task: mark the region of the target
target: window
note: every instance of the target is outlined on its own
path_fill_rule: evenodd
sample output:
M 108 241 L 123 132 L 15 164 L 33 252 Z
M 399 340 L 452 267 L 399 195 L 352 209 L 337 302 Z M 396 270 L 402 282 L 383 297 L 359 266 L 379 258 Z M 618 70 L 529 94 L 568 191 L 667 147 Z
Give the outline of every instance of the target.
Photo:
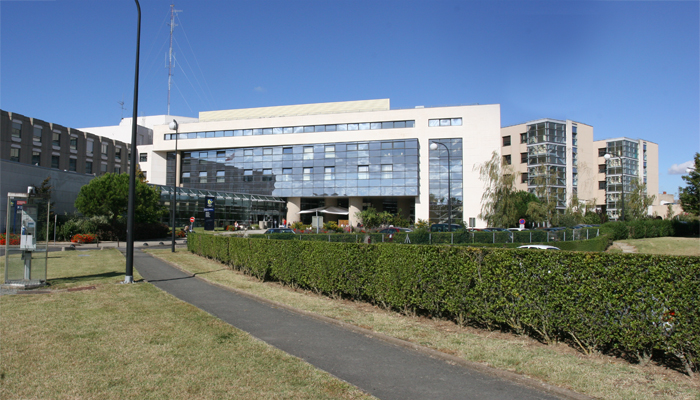
M 313 154 L 314 150 L 313 146 L 305 146 L 303 149 L 303 160 L 313 160 Z
M 13 138 L 21 138 L 21 136 L 22 122 L 17 120 L 13 121 L 12 122 L 11 134 Z
M 190 183 L 191 181 L 191 177 L 190 172 L 183 172 L 182 175 L 182 179 L 181 177 L 182 183 Z
M 253 156 L 253 150 L 251 149 L 245 149 L 244 152 L 244 156 Z
M 103 163 L 102 163 L 100 168 L 101 174 L 103 174 L 107 172 L 107 164 Z
M 528 173 L 522 173 L 521 176 L 521 183 L 528 183 Z
M 216 181 L 217 183 L 221 183 L 225 182 L 225 172 L 224 170 L 220 170 L 216 172 Z
M 19 159 L 20 149 L 18 148 L 11 148 L 10 151 L 10 161 L 18 162 L 20 161 Z
M 521 153 L 521 163 L 526 164 L 527 164 L 528 160 L 528 156 L 527 152 L 523 152 L 525 153 Z
M 77 169 L 77 159 L 71 158 L 70 157 L 69 162 L 68 171 L 75 172 Z
M 88 154 L 92 154 L 94 150 L 94 141 L 92 140 L 88 140 L 87 142 L 87 146 L 86 153 Z
M 35 151 L 33 151 L 32 154 L 32 164 L 37 166 L 40 165 L 41 152 Z
M 61 135 L 60 131 L 58 131 L 54 130 L 52 136 L 52 145 L 55 146 L 60 147 L 60 139 Z
M 206 171 L 203 171 L 199 172 L 199 183 L 207 183 L 207 173 Z
M 429 119 L 428 124 L 429 127 L 444 126 L 461 126 L 462 124 L 462 118 L 445 118 L 441 119 Z
M 55 155 L 52 155 L 51 160 L 51 168 L 59 169 L 59 163 L 60 159 L 59 156 Z
M 369 166 L 367 165 L 362 165 L 358 166 L 358 179 L 369 179 Z
M 139 162 L 147 162 L 148 157 L 147 153 L 139 153 Z
M 107 156 L 108 152 L 108 143 L 102 143 L 101 148 L 101 154 L 105 156 Z
M 43 127 L 41 126 L 35 125 L 33 128 L 33 141 L 36 142 L 41 143 L 42 139 Z
M 381 172 L 382 170 L 381 178 L 384 179 L 390 179 L 394 176 L 392 175 L 393 169 L 393 165 L 391 164 L 385 164 L 381 165 Z
M 120 147 L 116 147 L 115 150 L 115 160 L 121 160 L 121 155 L 122 149 Z
M 71 137 L 70 140 L 70 150 L 74 150 L 77 151 L 78 139 L 77 137 Z
M 272 170 L 273 169 L 263 169 L 263 172 L 262 181 L 268 181 L 266 182 L 273 181 Z
M 503 163 L 507 165 L 511 165 L 511 155 L 504 155 L 503 158 Z
M 522 144 L 527 142 L 527 133 L 521 133 L 520 136 L 520 143 Z
M 283 168 L 282 170 L 282 174 L 287 175 L 291 175 L 293 173 L 293 169 L 291 168 Z
M 328 166 L 324 168 L 324 180 L 332 180 L 336 177 L 334 175 L 335 169 L 335 167 L 333 166 Z
M 606 173 L 606 164 L 599 164 L 599 168 L 598 172 L 601 173 Z
M 253 170 L 251 169 L 246 169 L 245 171 L 244 169 L 244 174 L 243 181 L 246 182 L 252 182 L 253 180 Z
M 264 148 L 263 151 L 263 155 L 272 155 L 273 153 L 273 152 L 272 148 Z
M 147 179 L 147 171 L 142 171 L 144 179 Z
M 601 190 L 605 190 L 606 188 L 606 181 L 599 181 L 599 189 Z
M 325 158 L 335 158 L 335 146 L 333 145 L 329 145 L 325 146 Z
M 291 147 L 284 147 L 283 150 L 283 154 L 293 154 L 293 148 Z
M 114 173 L 116 174 L 120 174 L 121 172 L 121 167 L 119 166 L 115 166 L 114 169 Z
M 607 148 L 599 148 L 598 151 L 598 155 L 599 157 L 603 157 L 607 152 Z
M 502 138 L 503 144 L 504 147 L 512 145 L 511 144 L 511 136 L 509 135 L 510 136 L 505 136 Z
M 303 170 L 303 180 L 311 180 L 311 174 L 313 174 L 313 168 L 311 167 L 304 167 Z
M 475 219 L 474 217 L 470 217 L 469 220 L 469 227 L 475 227 Z

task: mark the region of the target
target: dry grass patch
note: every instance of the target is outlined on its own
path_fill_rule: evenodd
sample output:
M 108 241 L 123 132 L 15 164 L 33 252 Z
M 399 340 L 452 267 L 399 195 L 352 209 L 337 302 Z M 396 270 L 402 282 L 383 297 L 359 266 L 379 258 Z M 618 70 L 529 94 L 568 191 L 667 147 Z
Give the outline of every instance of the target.
M 645 367 L 630 364 L 622 360 L 602 355 L 586 356 L 563 344 L 547 346 L 526 337 L 459 326 L 449 321 L 420 317 L 409 317 L 365 303 L 325 297 L 308 291 L 297 290 L 271 282 L 261 282 L 251 277 L 229 269 L 217 262 L 200 257 L 182 250 L 175 253 L 165 250 L 150 249 L 149 252 L 207 280 L 281 303 L 425 346 L 472 361 L 487 364 L 499 369 L 512 371 L 535 378 L 554 385 L 571 389 L 596 398 L 615 399 L 688 399 L 699 400 L 700 384 L 680 373 L 651 364 Z
M 176 399 L 242 398 L 249 399 L 372 399 L 356 388 L 329 375 L 232 327 L 216 318 L 145 283 L 122 285 L 113 283 L 121 280 L 110 275 L 123 270 L 125 260 L 118 252 L 110 254 L 118 261 L 80 265 L 81 260 L 76 253 L 62 254 L 54 259 L 55 271 L 48 276 L 63 280 L 53 287 L 64 288 L 77 285 L 93 285 L 95 290 L 70 292 L 58 290 L 48 294 L 24 295 L 8 295 L 0 297 L 0 311 L 3 322 L 0 326 L 0 349 L 2 356 L 0 367 L 0 398 L 111 399 L 135 398 Z M 65 272 L 73 269 L 77 271 L 76 278 Z
M 700 238 L 666 237 L 659 238 L 633 239 L 622 240 L 622 242 L 636 247 L 639 253 L 646 254 L 671 255 L 682 256 L 700 256 Z

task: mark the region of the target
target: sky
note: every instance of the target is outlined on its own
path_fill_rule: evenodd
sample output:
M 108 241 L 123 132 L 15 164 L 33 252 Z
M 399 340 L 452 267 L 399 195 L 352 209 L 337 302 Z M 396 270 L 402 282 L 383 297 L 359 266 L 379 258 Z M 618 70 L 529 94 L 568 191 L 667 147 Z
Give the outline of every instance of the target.
M 672 1 L 388 0 L 286 0 L 230 1 L 141 0 L 141 26 L 138 116 L 167 114 L 170 4 L 177 10 L 173 38 L 174 63 L 170 96 L 170 115 L 196 117 L 200 111 L 285 105 L 390 98 L 392 108 L 500 103 L 502 127 L 544 118 L 567 119 L 593 126 L 595 140 L 624 137 L 647 140 L 659 144 L 659 192 L 677 193 L 695 153 L 700 151 L 700 1 Z M 0 109 L 74 128 L 115 125 L 133 113 L 137 20 L 136 2 L 127 0 L 30 0 L 18 1 L 0 0 Z

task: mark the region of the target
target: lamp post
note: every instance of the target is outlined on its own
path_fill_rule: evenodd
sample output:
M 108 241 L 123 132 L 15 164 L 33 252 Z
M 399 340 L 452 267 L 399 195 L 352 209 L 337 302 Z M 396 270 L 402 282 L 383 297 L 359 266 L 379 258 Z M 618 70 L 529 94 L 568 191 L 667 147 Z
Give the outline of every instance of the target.
M 451 160 L 450 151 L 447 145 L 441 142 L 437 141 L 431 141 L 430 148 L 432 150 L 438 150 L 438 144 L 443 146 L 447 152 L 448 166 L 447 164 L 448 175 L 447 173 L 448 179 L 448 231 L 451 232 L 452 230 L 452 212 L 451 189 Z
M 620 161 L 621 175 L 621 199 L 622 203 L 621 212 L 621 216 L 620 220 L 623 221 L 625 220 L 625 211 L 624 188 L 624 170 L 622 158 L 619 156 L 615 156 L 608 153 L 604 155 L 604 160 L 609 161 L 612 159 L 619 159 Z
M 135 0 L 138 12 L 136 53 L 135 68 L 134 95 L 133 105 L 132 128 L 131 144 L 129 184 L 127 214 L 127 238 L 125 278 L 124 283 L 133 283 L 133 259 L 135 210 L 135 177 L 137 144 L 137 120 L 138 98 L 139 66 L 140 42 L 141 11 L 139 1 Z
M 172 237 L 172 247 L 171 252 L 175 252 L 175 233 L 176 227 L 175 223 L 176 207 L 176 193 L 178 166 L 177 158 L 178 152 L 178 135 L 179 137 L 178 128 L 178 122 L 174 119 L 169 125 L 169 129 L 175 131 L 175 167 L 174 176 L 175 174 L 173 185 L 171 201 L 171 215 Z

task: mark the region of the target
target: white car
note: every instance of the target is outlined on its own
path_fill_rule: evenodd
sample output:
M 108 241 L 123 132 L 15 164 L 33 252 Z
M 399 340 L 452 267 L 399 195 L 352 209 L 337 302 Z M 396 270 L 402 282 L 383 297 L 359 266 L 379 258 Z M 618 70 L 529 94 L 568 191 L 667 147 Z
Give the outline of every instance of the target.
M 508 228 L 509 231 L 524 231 L 529 230 L 525 228 L 521 228 L 517 227 L 515 228 Z
M 554 246 L 547 245 L 529 244 L 531 245 L 526 245 L 520 246 L 517 248 L 524 249 L 532 249 L 551 250 L 560 250 L 560 249 Z

